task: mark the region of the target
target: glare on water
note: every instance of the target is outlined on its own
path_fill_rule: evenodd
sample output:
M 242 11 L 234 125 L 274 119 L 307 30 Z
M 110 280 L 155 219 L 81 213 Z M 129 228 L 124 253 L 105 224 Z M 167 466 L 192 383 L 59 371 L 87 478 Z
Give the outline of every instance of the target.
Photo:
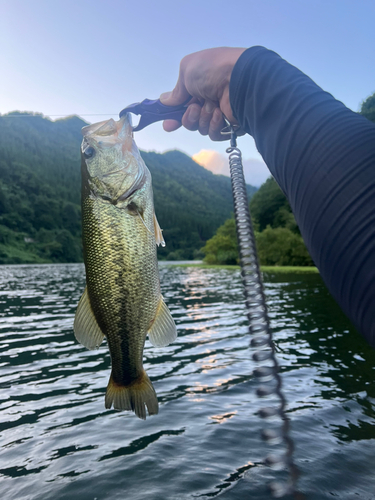
M 251 375 L 253 368 L 238 270 L 161 266 L 162 293 L 177 323 L 179 336 L 176 342 L 164 348 L 154 348 L 146 340 L 144 365 L 155 387 L 160 405 L 159 414 L 142 422 L 131 413 L 104 410 L 104 396 L 110 369 L 109 353 L 105 341 L 98 350 L 88 351 L 75 341 L 72 329 L 74 313 L 84 286 L 84 265 L 0 266 L 0 369 L 0 417 L 1 443 L 0 466 L 2 497 L 10 500 L 51 498 L 165 500 L 219 497 L 225 499 L 269 499 L 266 485 L 274 478 L 285 478 L 285 471 L 272 471 L 261 462 L 271 449 L 259 437 L 265 422 L 258 417 L 258 409 L 269 404 L 255 397 L 256 383 Z M 266 292 L 296 449 L 295 458 L 301 472 L 300 488 L 312 499 L 339 498 L 343 500 L 374 498 L 375 478 L 373 466 L 375 455 L 375 351 L 368 347 L 347 321 L 329 295 L 318 275 L 265 274 Z

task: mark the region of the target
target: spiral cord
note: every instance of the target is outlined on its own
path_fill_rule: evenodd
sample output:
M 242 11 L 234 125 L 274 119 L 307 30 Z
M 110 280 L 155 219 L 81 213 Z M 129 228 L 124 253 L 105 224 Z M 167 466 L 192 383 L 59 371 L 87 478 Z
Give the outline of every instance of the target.
M 235 130 L 230 126 L 231 140 L 231 146 L 226 151 L 229 155 L 229 162 L 235 213 L 236 227 L 240 257 L 241 275 L 243 286 L 251 339 L 250 344 L 253 349 L 253 360 L 258 364 L 253 373 L 258 382 L 258 386 L 256 392 L 258 397 L 275 399 L 274 405 L 260 409 L 258 413 L 260 417 L 268 421 L 268 427 L 262 430 L 262 439 L 269 445 L 279 447 L 278 453 L 268 455 L 263 462 L 274 470 L 289 470 L 288 480 L 283 482 L 275 481 L 269 485 L 273 498 L 281 498 L 289 495 L 298 500 L 306 498 L 295 489 L 299 472 L 293 461 L 294 444 L 290 436 L 289 420 L 286 414 L 286 402 L 282 389 L 282 384 L 269 321 L 266 302 L 260 270 L 258 262 L 254 233 L 251 219 L 242 163 L 241 151 L 237 147 Z

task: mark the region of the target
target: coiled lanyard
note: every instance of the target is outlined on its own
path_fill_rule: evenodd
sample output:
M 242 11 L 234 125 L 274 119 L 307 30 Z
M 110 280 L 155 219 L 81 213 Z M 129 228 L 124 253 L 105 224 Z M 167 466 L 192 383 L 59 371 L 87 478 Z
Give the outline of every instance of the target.
M 293 460 L 294 445 L 290 435 L 289 420 L 285 413 L 286 407 L 286 401 L 282 389 L 282 384 L 271 331 L 266 302 L 256 249 L 254 232 L 249 209 L 249 205 L 244 177 L 241 152 L 237 145 L 237 135 L 234 127 L 227 120 L 228 127 L 221 132 L 230 135 L 230 147 L 225 150 L 229 155 L 229 163 L 234 205 L 236 228 L 240 258 L 241 274 L 251 338 L 250 344 L 253 349 L 253 360 L 258 364 L 253 373 L 259 383 L 256 392 L 259 397 L 274 396 L 279 400 L 277 406 L 261 408 L 258 413 L 261 418 L 266 419 L 280 418 L 282 422 L 278 429 L 264 428 L 261 434 L 263 439 L 270 445 L 284 445 L 284 451 L 280 454 L 270 454 L 264 459 L 265 464 L 277 470 L 288 468 L 289 478 L 286 483 L 275 481 L 269 485 L 273 497 L 278 498 L 290 495 L 297 500 L 301 500 L 305 498 L 296 488 L 299 471 Z
M 266 428 L 262 430 L 262 438 L 268 443 L 272 445 L 284 444 L 284 453 L 266 456 L 265 464 L 275 469 L 282 469 L 287 468 L 289 472 L 289 479 L 287 483 L 275 482 L 270 484 L 271 493 L 273 497 L 280 498 L 290 494 L 297 500 L 301 500 L 305 497 L 296 490 L 296 483 L 299 475 L 299 471 L 293 461 L 293 442 L 290 436 L 289 427 L 289 420 L 285 414 L 286 402 L 282 390 L 282 385 L 269 322 L 265 297 L 256 250 L 254 233 L 250 215 L 245 181 L 243 171 L 241 151 L 237 147 L 237 138 L 234 126 L 224 117 L 228 126 L 221 133 L 230 135 L 230 146 L 226 151 L 229 155 L 229 162 L 235 213 L 236 227 L 240 257 L 241 273 L 251 337 L 250 345 L 254 348 L 253 359 L 259 365 L 254 371 L 254 376 L 259 380 L 260 384 L 256 391 L 258 396 L 262 397 L 274 395 L 279 400 L 278 405 L 260 409 L 259 414 L 261 418 L 268 419 L 279 417 L 283 423 L 278 429 Z M 151 123 L 167 119 L 181 120 L 186 111 L 191 95 L 187 101 L 177 106 L 166 106 L 158 100 L 144 100 L 126 107 L 120 113 L 120 118 L 127 113 L 141 114 L 140 122 L 132 131 L 139 131 Z

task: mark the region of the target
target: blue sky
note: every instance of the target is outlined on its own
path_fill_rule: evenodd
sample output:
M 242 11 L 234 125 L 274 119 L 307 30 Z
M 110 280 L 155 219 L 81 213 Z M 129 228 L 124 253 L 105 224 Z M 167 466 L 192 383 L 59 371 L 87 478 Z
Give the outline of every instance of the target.
M 15 110 L 39 111 L 48 116 L 77 114 L 91 122 L 113 117 L 126 105 L 147 98 L 157 98 L 161 93 L 173 89 L 178 73 L 179 61 L 186 54 L 209 47 L 262 45 L 273 50 L 306 73 L 322 87 L 356 112 L 359 108 L 361 101 L 375 91 L 375 0 L 234 0 L 228 1 L 214 0 L 156 0 L 0 0 L 0 114 Z M 191 155 L 203 150 L 213 150 L 220 154 L 225 153 L 225 144 L 213 143 L 206 137 L 184 130 L 167 135 L 158 123 L 137 134 L 136 141 L 141 149 L 161 151 L 177 148 Z M 252 139 L 247 137 L 238 141 L 246 159 L 260 159 Z

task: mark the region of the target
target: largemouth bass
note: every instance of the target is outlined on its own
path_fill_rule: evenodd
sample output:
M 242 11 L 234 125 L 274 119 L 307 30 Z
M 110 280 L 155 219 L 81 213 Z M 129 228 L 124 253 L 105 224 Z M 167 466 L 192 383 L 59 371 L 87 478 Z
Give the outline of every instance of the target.
M 81 148 L 82 198 L 82 224 L 84 257 L 87 285 L 78 305 L 74 323 L 74 330 L 77 340 L 89 349 L 97 348 L 106 336 L 111 356 L 112 369 L 105 397 L 105 408 L 134 411 L 139 418 L 146 419 L 146 406 L 150 415 L 158 413 L 158 402 L 154 388 L 142 365 L 144 344 L 147 335 L 154 346 L 164 346 L 175 340 L 177 334 L 174 322 L 161 294 L 156 253 L 156 244 L 164 244 L 162 233 L 155 215 L 150 173 L 143 161 L 134 140 L 130 119 L 127 113 L 117 122 L 109 120 L 82 128 L 83 140 Z

